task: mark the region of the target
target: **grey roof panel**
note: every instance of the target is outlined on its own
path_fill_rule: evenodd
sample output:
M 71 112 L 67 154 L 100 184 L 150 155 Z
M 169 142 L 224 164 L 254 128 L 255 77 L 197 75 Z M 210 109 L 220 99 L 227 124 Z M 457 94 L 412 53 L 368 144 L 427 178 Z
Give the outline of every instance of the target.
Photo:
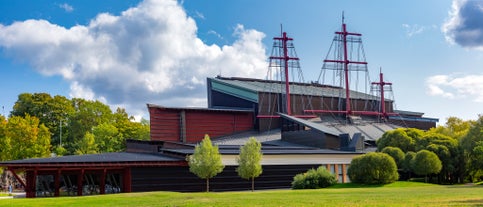
M 335 129 L 323 124 L 319 124 L 311 121 L 287 115 L 288 114 L 283 114 L 279 113 L 281 116 L 290 120 L 294 121 L 318 131 L 336 136 L 340 136 L 338 135 L 341 134 L 338 130 Z
M 116 152 L 111 153 L 94 154 L 78 155 L 74 155 L 57 157 L 41 158 L 37 158 L 18 160 L 0 162 L 0 165 L 5 164 L 29 164 L 33 163 L 37 164 L 44 163 L 98 163 L 121 162 L 145 162 L 180 161 L 184 159 L 170 157 L 165 155 L 157 154 L 138 153 Z
M 285 90 L 285 86 L 283 83 L 275 81 L 269 81 L 257 79 L 231 78 L 216 77 L 218 78 L 208 78 L 210 79 L 230 85 L 247 89 L 253 91 L 271 93 L 280 93 Z M 310 95 L 314 96 L 333 97 L 345 97 L 345 89 L 338 87 L 316 84 L 300 83 L 296 83 L 290 82 L 290 90 L 291 94 Z M 357 91 L 350 90 L 350 94 L 352 99 L 370 99 L 378 100 L 378 97 L 373 95 Z

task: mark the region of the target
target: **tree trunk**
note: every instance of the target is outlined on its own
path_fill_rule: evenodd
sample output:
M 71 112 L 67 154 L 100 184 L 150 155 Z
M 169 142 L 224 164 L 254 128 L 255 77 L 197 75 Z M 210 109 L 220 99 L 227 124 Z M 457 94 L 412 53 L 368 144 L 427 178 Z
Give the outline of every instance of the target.
M 254 177 L 252 177 L 252 193 L 254 190 Z
M 206 192 L 209 192 L 209 178 L 207 178 L 206 181 Z

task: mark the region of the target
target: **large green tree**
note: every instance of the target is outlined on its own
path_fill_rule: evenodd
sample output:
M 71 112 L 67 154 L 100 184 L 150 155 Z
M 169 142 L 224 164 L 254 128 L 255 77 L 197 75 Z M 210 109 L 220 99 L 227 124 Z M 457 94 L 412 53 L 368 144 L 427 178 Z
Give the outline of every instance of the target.
M 408 180 L 411 176 L 411 174 L 413 171 L 411 164 L 412 159 L 415 157 L 416 153 L 411 151 L 410 151 L 405 154 L 404 160 L 402 164 L 402 167 L 403 171 L 407 173 L 407 178 Z
M 219 153 L 218 146 L 213 146 L 209 136 L 205 134 L 205 136 L 201 143 L 195 146 L 194 154 L 188 156 L 187 159 L 189 166 L 189 170 L 196 175 L 201 178 L 206 180 L 206 191 L 209 192 L 209 179 L 215 176 L 219 173 L 223 171 L 224 167 L 221 158 L 221 154 Z
M 5 138 L 10 145 L 10 150 L 8 150 L 8 159 L 14 159 L 12 160 L 40 157 L 46 157 L 50 156 L 50 133 L 47 128 L 42 123 L 41 125 L 38 118 L 28 115 L 24 116 L 26 117 L 14 116 L 9 118 L 5 127 Z
M 463 152 L 463 160 L 464 160 L 467 178 L 470 181 L 480 181 L 481 177 L 483 177 L 482 169 L 479 164 L 482 160 L 479 160 L 478 150 L 475 150 L 475 148 L 478 149 L 479 144 L 483 139 L 483 115 L 480 115 L 478 119 L 474 124 L 469 130 L 467 134 L 460 140 L 460 145 Z
M 123 149 L 124 143 L 124 139 L 117 128 L 113 125 L 109 123 L 102 123 L 93 128 L 93 132 L 92 133 L 95 139 L 96 147 L 97 145 L 97 151 L 101 153 L 106 152 L 115 152 L 120 151 Z
M 11 116 L 18 116 L 25 117 L 28 113 L 28 115 L 37 117 L 43 125 L 44 124 L 49 130 L 52 138 L 51 142 L 53 146 L 57 146 L 61 144 L 61 137 L 65 138 L 68 134 L 68 123 L 69 116 L 73 114 L 74 110 L 70 100 L 63 96 L 58 95 L 53 97 L 49 94 L 45 93 L 23 93 L 19 95 L 11 113 Z
M 436 133 L 445 135 L 453 138 L 458 140 L 465 136 L 468 132 L 471 127 L 475 124 L 475 121 L 471 120 L 466 121 L 456 117 L 449 117 L 446 122 L 444 126 L 438 126 L 429 130 L 430 133 Z
M 424 149 L 428 150 L 435 153 L 442 162 L 442 168 L 438 175 L 438 183 L 450 183 L 456 181 L 461 170 L 459 169 L 465 166 L 460 164 L 462 159 L 460 150 L 458 140 L 443 134 L 427 132 L 422 138 L 418 140 L 417 150 Z
M 0 161 L 3 161 L 11 159 L 11 155 L 10 153 L 11 149 L 10 138 L 9 139 L 6 135 L 7 121 L 4 116 L 0 115 L 0 157 Z
M 411 165 L 414 172 L 415 173 L 419 175 L 423 175 L 425 176 L 425 180 L 427 183 L 427 176 L 431 174 L 436 174 L 440 172 L 442 168 L 442 164 L 440 160 L 436 154 L 430 151 L 426 150 L 421 150 L 416 153 L 415 157 L 411 160 Z
M 98 101 L 90 101 L 82 99 L 75 98 L 71 100 L 74 107 L 74 114 L 70 117 L 69 121 L 69 125 L 70 131 L 69 136 L 67 140 L 68 142 L 66 147 L 71 153 L 76 151 L 76 145 L 83 139 L 87 132 L 92 133 L 93 128 L 98 125 L 104 123 L 109 123 L 112 118 L 112 112 L 110 108 L 106 105 Z
M 404 129 L 406 128 L 399 128 L 397 129 L 391 130 L 384 133 L 382 137 L 376 141 L 378 151 L 380 151 L 384 148 L 390 146 L 399 148 L 405 153 L 409 151 L 415 151 L 416 145 L 417 140 L 424 135 L 423 131 L 418 129 L 410 128 Z
M 245 179 L 250 179 L 252 184 L 251 186 L 251 190 L 254 191 L 254 178 L 258 177 L 262 173 L 262 169 L 261 160 L 262 159 L 261 144 L 258 140 L 253 137 L 252 136 L 244 146 L 240 147 L 240 153 L 237 161 L 239 165 L 236 169 L 239 176 Z
M 77 142 L 76 145 L 77 145 L 75 153 L 77 155 L 89 154 L 93 154 L 98 153 L 97 148 L 97 146 L 95 142 L 95 138 L 93 134 L 89 132 L 87 132 L 82 139 Z

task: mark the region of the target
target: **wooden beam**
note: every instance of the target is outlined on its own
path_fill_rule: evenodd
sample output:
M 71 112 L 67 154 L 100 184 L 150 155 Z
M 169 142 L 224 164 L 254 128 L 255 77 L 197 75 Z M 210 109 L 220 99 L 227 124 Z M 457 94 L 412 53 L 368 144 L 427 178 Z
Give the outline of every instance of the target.
M 27 187 L 27 186 L 23 180 L 17 175 L 14 168 L 7 168 L 14 176 L 17 180 L 23 187 L 25 190 Z

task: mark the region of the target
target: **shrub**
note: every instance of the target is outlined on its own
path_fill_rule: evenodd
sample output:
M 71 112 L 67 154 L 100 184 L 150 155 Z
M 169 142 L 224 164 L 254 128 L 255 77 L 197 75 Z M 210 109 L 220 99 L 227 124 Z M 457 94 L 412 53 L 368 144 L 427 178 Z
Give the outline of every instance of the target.
M 376 152 L 372 152 L 356 157 L 351 161 L 351 164 L 348 170 L 348 174 L 351 181 L 355 183 L 370 184 L 386 184 L 394 182 L 398 180 L 399 175 L 398 175 L 396 163 L 392 157 L 384 153 Z
M 438 157 L 435 153 L 427 150 L 421 150 L 416 153 L 415 157 L 411 160 L 411 166 L 414 172 L 415 173 L 419 175 L 424 175 L 425 177 L 426 183 L 427 181 L 427 175 L 431 174 L 435 174 L 440 172 L 442 168 L 442 163 Z
M 389 147 L 385 147 L 381 152 L 385 153 L 391 156 L 395 161 L 398 168 L 404 168 L 402 167 L 405 156 L 405 154 L 400 148 L 396 147 L 387 146 Z
M 292 189 L 313 189 L 324 188 L 328 187 L 337 183 L 337 179 L 335 175 L 329 172 L 325 167 L 321 166 L 319 168 L 315 169 L 311 169 L 304 173 L 297 174 L 294 178 L 292 184 Z

